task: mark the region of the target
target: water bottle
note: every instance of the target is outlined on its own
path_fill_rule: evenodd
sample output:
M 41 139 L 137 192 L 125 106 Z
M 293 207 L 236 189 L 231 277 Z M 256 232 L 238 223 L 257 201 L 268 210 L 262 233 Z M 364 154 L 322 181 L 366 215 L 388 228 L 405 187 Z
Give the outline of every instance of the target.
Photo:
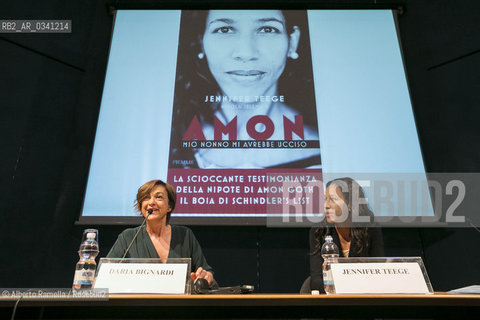
M 335 243 L 333 242 L 333 238 L 329 235 L 325 236 L 325 241 L 321 249 L 321 253 L 324 260 L 323 267 L 323 273 L 324 289 L 326 294 L 335 294 L 335 288 L 333 280 L 333 275 L 331 269 L 331 263 L 335 261 L 339 256 L 339 250 Z
M 80 258 L 76 266 L 73 284 L 73 289 L 87 289 L 92 288 L 95 276 L 96 268 L 96 263 L 95 259 L 99 252 L 99 248 L 97 240 L 98 231 L 95 229 L 86 229 L 83 236 L 83 240 L 78 251 Z

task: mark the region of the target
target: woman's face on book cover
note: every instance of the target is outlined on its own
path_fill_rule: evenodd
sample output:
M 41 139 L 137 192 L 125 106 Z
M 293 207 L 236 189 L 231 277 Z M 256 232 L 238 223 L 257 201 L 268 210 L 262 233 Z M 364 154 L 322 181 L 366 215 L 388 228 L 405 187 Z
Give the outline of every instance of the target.
M 206 26 L 203 38 L 203 49 L 211 72 L 225 96 L 249 96 L 251 101 L 257 96 L 277 95 L 277 82 L 285 67 L 292 40 L 286 29 L 285 18 L 280 10 L 210 10 L 206 22 Z M 298 38 L 293 40 L 295 49 L 298 43 Z M 299 32 L 298 27 L 295 32 Z

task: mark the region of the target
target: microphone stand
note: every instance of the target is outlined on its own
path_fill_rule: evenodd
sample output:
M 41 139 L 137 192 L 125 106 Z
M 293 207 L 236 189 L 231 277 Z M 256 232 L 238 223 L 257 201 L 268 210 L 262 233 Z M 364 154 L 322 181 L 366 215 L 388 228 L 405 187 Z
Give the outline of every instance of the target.
M 131 246 L 132 246 L 136 239 L 139 233 L 142 229 L 148 218 L 152 213 L 154 211 L 151 209 L 150 208 L 147 212 L 147 214 L 144 219 L 140 227 L 137 231 L 134 237 L 125 251 L 124 256 L 123 254 L 122 259 L 124 259 L 128 252 Z

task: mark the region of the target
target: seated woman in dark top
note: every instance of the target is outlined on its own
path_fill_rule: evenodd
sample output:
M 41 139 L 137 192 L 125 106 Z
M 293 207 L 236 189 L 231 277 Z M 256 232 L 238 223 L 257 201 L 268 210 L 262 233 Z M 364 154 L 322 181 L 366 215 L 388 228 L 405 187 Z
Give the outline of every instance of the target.
M 310 273 L 311 277 L 310 282 L 310 289 L 324 292 L 323 275 L 322 266 L 324 262 L 321 253 L 321 248 L 324 242 L 326 235 L 331 235 L 340 252 L 340 257 L 379 257 L 384 256 L 382 232 L 380 228 L 373 225 L 362 224 L 364 225 L 352 223 L 352 216 L 371 217 L 374 215 L 365 203 L 365 198 L 363 190 L 357 182 L 350 178 L 339 178 L 329 182 L 326 187 L 324 209 L 325 207 L 326 222 L 322 226 L 310 229 Z M 302 286 L 302 291 L 310 291 L 303 288 Z
M 127 258 L 191 258 L 191 268 L 196 271 L 191 273 L 191 277 L 194 281 L 199 278 L 206 279 L 209 285 L 216 285 L 211 268 L 208 264 L 203 254 L 200 246 L 193 233 L 189 228 L 180 226 L 173 226 L 169 224 L 169 219 L 175 207 L 176 201 L 176 192 L 172 186 L 160 180 L 153 180 L 144 184 L 138 189 L 135 207 L 146 218 L 148 210 L 153 210 L 148 217 L 145 225 L 140 232 L 137 238 L 128 251 Z M 107 258 L 118 258 L 123 257 L 128 246 L 136 233 L 140 227 L 125 229 L 120 235 L 108 254 Z

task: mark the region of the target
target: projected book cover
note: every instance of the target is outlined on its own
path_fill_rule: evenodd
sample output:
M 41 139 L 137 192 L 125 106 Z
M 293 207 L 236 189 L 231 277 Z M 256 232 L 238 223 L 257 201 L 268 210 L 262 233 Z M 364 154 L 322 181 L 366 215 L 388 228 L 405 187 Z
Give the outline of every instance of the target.
M 178 198 L 173 217 L 190 223 L 198 217 L 198 223 L 245 223 L 296 214 L 300 212 L 317 214 L 323 211 L 323 183 L 346 176 L 362 182 L 370 204 L 374 201 L 373 173 L 422 173 L 425 182 L 425 172 L 392 10 L 309 10 L 305 11 L 253 10 L 244 11 L 118 10 L 116 16 L 84 203 L 81 217 L 138 217 L 133 205 L 138 187 L 153 179 L 167 180 L 176 187 Z M 373 208 L 376 215 L 400 215 L 385 206 Z M 403 197 L 394 193 L 392 203 L 398 204 Z M 396 184 L 395 175 L 381 178 Z
M 259 10 L 242 11 L 211 10 L 207 11 L 183 11 L 181 17 L 170 147 L 168 181 L 177 187 L 177 213 L 280 213 L 288 205 L 307 205 L 313 200 L 307 189 L 295 191 L 295 187 L 308 183 L 321 185 L 321 160 L 307 15 L 301 11 Z

